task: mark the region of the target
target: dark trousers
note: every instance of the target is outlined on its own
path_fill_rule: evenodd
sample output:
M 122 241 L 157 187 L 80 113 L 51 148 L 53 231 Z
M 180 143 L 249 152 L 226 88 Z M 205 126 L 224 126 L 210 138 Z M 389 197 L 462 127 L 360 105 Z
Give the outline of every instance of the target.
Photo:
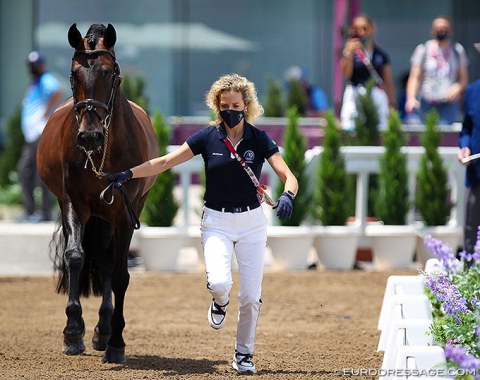
M 464 231 L 464 248 L 467 252 L 472 253 L 474 252 L 474 249 L 477 239 L 478 228 L 480 224 L 480 185 L 476 185 L 475 187 L 467 188 L 466 199 L 466 215 Z
M 27 215 L 33 215 L 36 209 L 34 195 L 34 191 L 37 186 L 40 186 L 42 191 L 42 197 L 41 214 L 45 220 L 51 220 L 52 214 L 52 203 L 53 197 L 51 193 L 38 176 L 36 164 L 36 157 L 39 139 L 30 143 L 26 143 L 22 149 L 21 156 L 17 165 L 17 170 L 22 191 L 22 197 L 24 210 Z

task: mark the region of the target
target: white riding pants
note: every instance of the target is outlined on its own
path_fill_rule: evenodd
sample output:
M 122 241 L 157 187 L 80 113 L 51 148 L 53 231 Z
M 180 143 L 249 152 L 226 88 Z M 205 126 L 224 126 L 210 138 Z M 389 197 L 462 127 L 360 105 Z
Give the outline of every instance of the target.
M 352 131 L 355 129 L 355 119 L 358 115 L 357 106 L 357 98 L 359 94 L 363 95 L 366 94 L 366 90 L 362 85 L 354 86 L 347 83 L 343 96 L 341 112 L 341 119 L 342 129 Z M 379 118 L 379 129 L 383 130 L 387 128 L 389 109 L 388 98 L 384 90 L 378 87 L 374 87 L 371 92 L 371 96 L 377 110 Z
M 235 349 L 239 352 L 245 354 L 252 354 L 254 350 L 256 328 L 261 302 L 261 292 L 267 234 L 266 230 L 267 220 L 261 207 L 241 213 L 230 213 L 217 211 L 204 207 L 204 213 L 202 218 L 201 235 L 205 261 L 207 280 L 207 287 L 218 305 L 225 305 L 229 300 L 229 294 L 233 285 L 232 272 L 232 259 L 235 251 L 239 271 L 240 287 L 238 295 L 239 303 L 239 308 Z

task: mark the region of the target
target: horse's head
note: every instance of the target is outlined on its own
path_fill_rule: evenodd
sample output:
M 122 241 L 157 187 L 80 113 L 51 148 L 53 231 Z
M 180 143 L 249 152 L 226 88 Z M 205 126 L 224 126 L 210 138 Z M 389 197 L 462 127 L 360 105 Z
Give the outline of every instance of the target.
M 101 24 L 93 24 L 83 38 L 74 23 L 70 28 L 68 34 L 69 43 L 75 50 L 72 58 L 71 73 L 71 82 L 74 104 L 74 109 L 78 127 L 77 143 L 88 151 L 101 149 L 108 135 L 108 128 L 111 120 L 116 94 L 120 81 L 118 64 L 115 58 L 114 47 L 116 40 L 116 30 L 110 23 L 107 27 Z

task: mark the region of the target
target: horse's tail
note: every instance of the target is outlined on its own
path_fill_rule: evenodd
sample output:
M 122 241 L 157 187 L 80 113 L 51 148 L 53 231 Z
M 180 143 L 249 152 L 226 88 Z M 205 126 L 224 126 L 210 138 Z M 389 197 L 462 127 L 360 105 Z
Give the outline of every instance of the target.
M 97 295 L 101 295 L 103 290 L 103 275 L 108 265 L 112 265 L 112 238 L 113 234 L 111 225 L 107 222 L 97 217 L 92 217 L 86 224 L 82 243 L 82 247 L 84 251 L 84 261 L 79 280 L 79 295 L 87 297 L 92 294 Z M 69 279 L 68 268 L 65 259 L 66 238 L 62 228 L 61 222 L 59 222 L 53 236 L 50 246 L 54 268 L 57 273 L 57 280 L 56 291 L 59 293 L 68 293 L 69 287 L 68 277 Z

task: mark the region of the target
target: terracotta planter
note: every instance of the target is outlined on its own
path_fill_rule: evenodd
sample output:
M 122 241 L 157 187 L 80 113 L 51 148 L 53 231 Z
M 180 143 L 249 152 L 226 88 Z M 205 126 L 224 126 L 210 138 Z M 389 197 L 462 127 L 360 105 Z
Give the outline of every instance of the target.
M 313 244 L 315 248 L 320 265 L 325 269 L 333 269 L 348 270 L 354 267 L 360 235 L 360 228 L 355 226 L 314 226 L 312 229 L 314 240 Z
M 419 264 L 424 268 L 427 260 L 435 257 L 431 252 L 426 249 L 423 241 L 424 235 L 430 235 L 434 238 L 439 239 L 445 244 L 452 249 L 454 253 L 456 252 L 459 245 L 460 245 L 463 232 L 462 228 L 459 226 L 432 226 L 428 227 L 418 227 L 417 232 L 416 253 Z
M 142 227 L 138 232 L 138 242 L 139 252 L 144 261 L 144 266 L 147 271 L 173 271 L 177 269 L 177 261 L 179 256 L 179 252 L 184 246 L 188 245 L 189 239 L 188 233 L 185 229 L 173 227 Z
M 370 237 L 371 241 L 374 269 L 379 270 L 409 268 L 413 265 L 413 259 L 417 237 L 415 227 L 410 225 L 367 225 L 365 228 L 365 236 Z
M 313 245 L 313 235 L 311 229 L 306 227 L 294 227 L 272 226 L 267 226 L 267 232 L 268 238 L 267 245 L 271 250 L 273 261 L 273 269 L 278 270 L 303 270 L 307 268 L 308 257 Z

